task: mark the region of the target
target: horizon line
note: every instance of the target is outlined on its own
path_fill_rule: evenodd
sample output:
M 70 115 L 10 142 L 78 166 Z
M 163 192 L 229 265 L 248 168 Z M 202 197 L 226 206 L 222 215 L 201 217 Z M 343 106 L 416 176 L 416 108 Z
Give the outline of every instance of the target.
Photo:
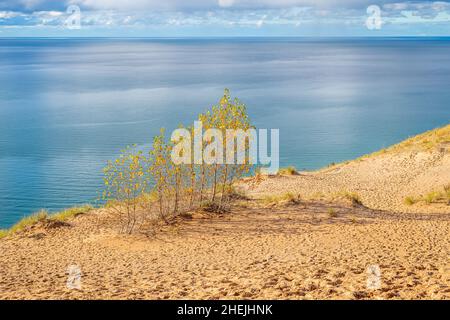
M 172 40 L 181 39 L 278 39 L 282 38 L 291 39 L 343 39 L 355 38 L 364 39 L 381 39 L 404 38 L 439 38 L 444 39 L 446 38 L 450 39 L 450 35 L 376 35 L 372 36 L 352 35 L 339 36 L 335 35 L 323 36 L 318 35 L 312 36 L 273 36 L 247 35 L 245 36 L 172 36 L 174 37 L 166 36 L 135 36 L 137 37 L 129 36 L 0 36 L 0 40 L 5 39 L 174 39 Z

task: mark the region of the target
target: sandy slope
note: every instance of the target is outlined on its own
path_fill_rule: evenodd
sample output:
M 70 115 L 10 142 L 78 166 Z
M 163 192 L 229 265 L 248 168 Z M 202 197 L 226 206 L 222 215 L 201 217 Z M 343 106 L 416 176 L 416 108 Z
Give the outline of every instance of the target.
M 75 218 L 69 225 L 54 228 L 38 225 L 23 233 L 0 240 L 0 298 L 27 299 L 105 298 L 136 299 L 231 299 L 235 298 L 256 299 L 385 299 L 450 299 L 450 206 L 444 203 L 431 205 L 419 204 L 407 207 L 403 202 L 405 197 L 428 193 L 450 182 L 450 156 L 447 150 L 435 149 L 428 151 L 409 149 L 392 151 L 311 173 L 303 173 L 298 176 L 265 177 L 261 180 L 251 179 L 243 184 L 253 199 L 236 204 L 232 212 L 221 216 L 196 213 L 192 218 L 161 230 L 153 237 L 119 235 L 117 225 L 106 210 L 97 210 Z M 314 200 L 268 206 L 262 201 L 255 200 L 269 194 L 300 193 L 303 198 L 318 198 L 317 194 L 332 194 L 343 190 L 359 193 L 364 206 Z M 78 265 L 82 273 L 80 290 L 67 288 L 69 265 Z M 368 287 L 368 267 L 376 265 L 380 272 L 380 287 L 376 289 Z M 330 207 L 336 214 L 330 214 Z
M 378 212 L 362 208 L 333 205 L 338 217 L 331 218 L 327 212 L 331 204 L 313 203 L 267 208 L 246 204 L 252 208 L 235 208 L 233 214 L 210 217 L 200 215 L 161 232 L 153 239 L 137 236 L 130 237 L 118 235 L 104 212 L 99 211 L 75 218 L 71 227 L 33 230 L 14 238 L 0 241 L 0 298 L 27 299 L 31 298 L 58 299 L 74 298 L 169 299 L 194 298 L 221 299 L 225 298 L 310 299 L 324 298 L 331 299 L 379 298 L 450 299 L 450 277 L 449 254 L 450 215 L 409 215 Z M 81 291 L 66 288 L 68 265 L 78 265 L 82 270 Z M 367 267 L 378 264 L 381 272 L 381 289 L 372 291 L 367 288 Z
M 299 194 L 305 198 L 326 198 L 331 195 L 344 191 L 353 192 L 359 195 L 364 205 L 375 209 L 388 210 L 396 212 L 437 213 L 450 213 L 450 206 L 446 203 L 427 205 L 423 202 L 412 205 L 406 205 L 404 201 L 408 196 L 419 197 L 433 191 L 441 191 L 445 185 L 450 183 L 450 152 L 424 152 L 408 151 L 399 153 L 388 153 L 340 165 L 314 172 L 303 172 L 295 176 L 285 176 L 267 177 L 259 183 L 250 183 L 245 187 L 256 197 L 264 197 L 265 195 L 282 194 L 289 192 Z

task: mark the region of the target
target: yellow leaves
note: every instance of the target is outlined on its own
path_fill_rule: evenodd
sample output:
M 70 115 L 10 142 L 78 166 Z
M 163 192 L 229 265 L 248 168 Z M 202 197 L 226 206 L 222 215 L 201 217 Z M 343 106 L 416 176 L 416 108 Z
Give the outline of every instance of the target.
M 217 201 L 216 192 L 222 193 L 221 200 L 231 184 L 244 174 L 249 172 L 250 166 L 246 160 L 244 164 L 229 165 L 203 164 L 176 165 L 172 162 L 171 153 L 175 145 L 165 140 L 165 129 L 161 127 L 160 134 L 154 137 L 151 150 L 145 155 L 136 145 L 125 148 L 115 160 L 109 161 L 104 169 L 104 182 L 105 188 L 104 197 L 107 201 L 113 199 L 112 205 L 123 214 L 135 209 L 139 201 L 156 201 L 160 216 L 165 217 L 170 213 L 178 212 L 184 203 L 189 202 L 189 209 L 205 200 Z M 245 131 L 252 127 L 244 105 L 237 99 L 231 99 L 229 90 L 226 89 L 217 106 L 198 116 L 198 120 L 202 122 L 203 130 L 214 128 L 222 131 L 225 138 L 227 129 L 241 130 Z M 243 147 L 239 148 L 247 152 L 249 147 L 245 142 Z M 194 128 L 188 127 L 188 131 L 194 136 Z M 181 150 L 179 155 L 184 156 L 184 150 Z M 146 197 L 150 192 L 154 196 Z M 216 208 L 221 206 L 216 202 Z

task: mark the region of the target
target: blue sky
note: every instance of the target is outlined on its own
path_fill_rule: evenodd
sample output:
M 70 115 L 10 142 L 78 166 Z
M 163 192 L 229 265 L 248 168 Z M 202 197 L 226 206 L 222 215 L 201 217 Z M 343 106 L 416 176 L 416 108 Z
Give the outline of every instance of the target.
M 0 37 L 36 36 L 73 37 L 83 36 L 146 37 L 236 36 L 450 36 L 450 0 L 445 1 L 338 0 L 167 0 L 38 0 L 0 0 Z M 380 9 L 378 18 L 376 8 Z

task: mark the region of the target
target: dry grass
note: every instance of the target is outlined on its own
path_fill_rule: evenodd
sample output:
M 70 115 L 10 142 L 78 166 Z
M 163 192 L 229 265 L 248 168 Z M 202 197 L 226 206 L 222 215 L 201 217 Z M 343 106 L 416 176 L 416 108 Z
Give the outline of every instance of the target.
M 301 198 L 300 194 L 286 193 L 285 194 L 276 196 L 267 196 L 263 198 L 263 202 L 267 204 L 268 205 L 288 205 L 299 204 L 301 200 Z
M 415 204 L 417 201 L 414 197 L 410 196 L 409 196 L 407 197 L 406 197 L 404 201 L 406 205 L 410 206 Z
M 432 191 L 424 195 L 417 197 L 409 196 L 405 198 L 405 204 L 409 205 L 413 205 L 419 202 L 422 202 L 428 204 L 428 205 L 436 203 L 446 203 L 450 205 L 450 184 L 446 184 L 448 185 L 443 186 L 442 190 L 436 191 Z
M 10 228 L 9 230 L 10 234 L 13 234 L 22 231 L 31 226 L 41 221 L 44 221 L 48 216 L 48 212 L 44 210 L 40 211 L 22 219 L 17 223 Z
M 288 167 L 279 169 L 278 174 L 279 175 L 297 175 L 299 174 L 295 167 L 291 166 Z
M 49 221 L 58 221 L 63 222 L 69 220 L 74 217 L 78 215 L 86 213 L 93 209 L 93 207 L 89 205 L 84 206 L 71 208 L 51 215 L 45 210 L 42 210 L 29 216 L 25 217 L 18 222 L 9 229 L 0 229 L 0 239 L 4 238 L 17 233 L 23 231 L 40 222 Z
M 433 191 L 424 196 L 423 199 L 427 204 L 430 204 L 436 202 L 440 199 L 441 195 L 441 193 L 434 191 Z
M 353 205 L 363 205 L 362 201 L 360 197 L 357 193 L 353 192 L 345 191 L 341 191 L 337 193 L 335 193 L 331 196 L 332 200 L 342 200 L 342 199 L 350 201 L 352 204 Z
M 450 183 L 444 186 L 444 188 L 445 196 L 450 203 Z
M 51 220 L 60 221 L 66 221 L 71 219 L 81 214 L 84 214 L 94 209 L 91 205 L 83 205 L 85 206 L 76 207 L 68 209 L 52 215 L 48 218 Z
M 330 218 L 336 218 L 338 216 L 336 212 L 333 208 L 328 208 L 328 214 Z
M 0 239 L 4 238 L 9 235 L 9 230 L 4 229 L 0 229 Z
M 412 150 L 419 151 L 430 151 L 437 148 L 443 144 L 450 144 L 450 124 L 443 127 L 434 129 L 418 135 L 409 138 L 403 141 L 388 148 L 384 149 L 378 151 L 361 157 L 356 160 L 361 160 L 383 154 L 395 152 L 408 151 Z

